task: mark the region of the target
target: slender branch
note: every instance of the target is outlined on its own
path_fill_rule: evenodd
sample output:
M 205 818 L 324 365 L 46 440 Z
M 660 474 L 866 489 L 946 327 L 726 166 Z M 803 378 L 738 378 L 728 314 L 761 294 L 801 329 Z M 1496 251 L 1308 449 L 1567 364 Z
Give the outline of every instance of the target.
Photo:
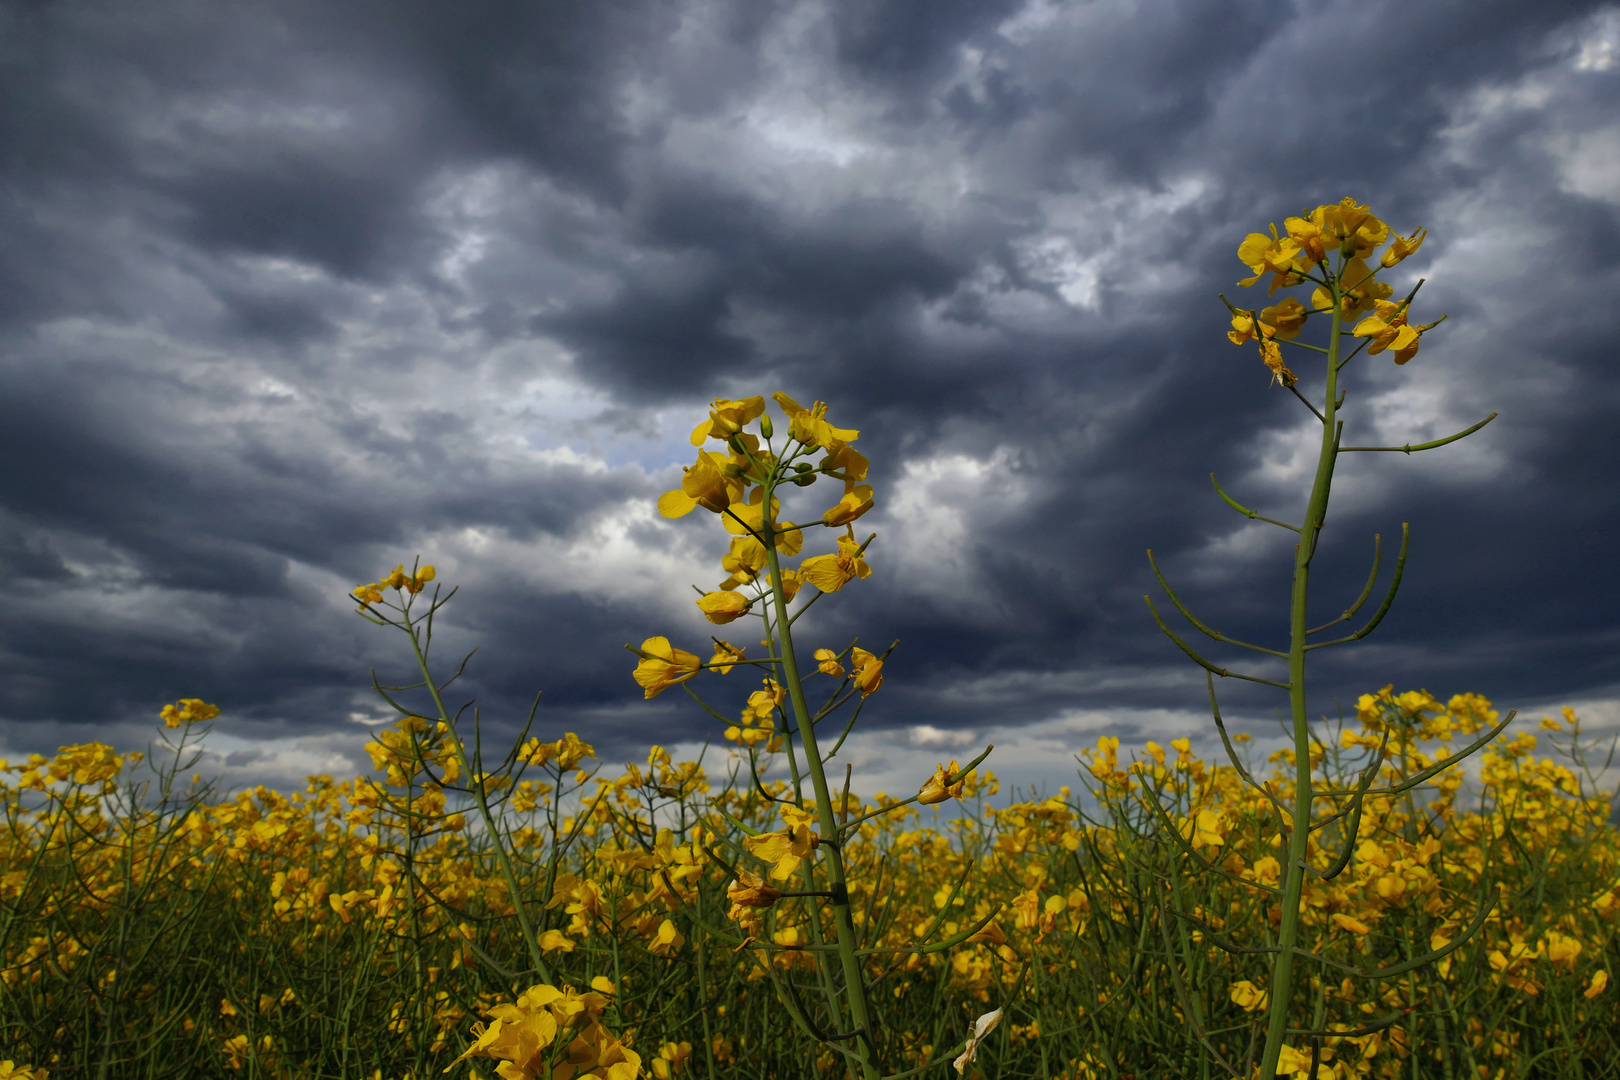
M 1338 452 L 1366 451 L 1401 452 L 1406 454 L 1436 448 L 1464 438 L 1479 430 L 1496 418 L 1499 414 L 1494 412 L 1483 420 L 1472 426 L 1451 436 L 1425 443 L 1399 446 L 1362 446 L 1340 447 Z
M 1203 658 L 1166 625 L 1154 606 L 1150 597 L 1144 596 L 1155 621 L 1163 632 L 1197 664 L 1216 675 L 1223 677 L 1230 677 L 1271 686 L 1286 690 L 1290 688 L 1290 684 L 1231 671 L 1214 665 Z
M 1255 511 L 1245 507 L 1230 497 L 1220 486 L 1215 474 L 1211 473 L 1211 479 L 1218 494 L 1227 504 L 1250 519 L 1264 521 L 1298 533 L 1300 528 L 1259 514 Z
M 1146 549 L 1150 564 L 1158 581 L 1173 604 L 1188 620 L 1196 628 L 1214 640 L 1231 643 L 1246 648 L 1281 658 L 1286 658 L 1286 653 L 1252 644 L 1230 637 L 1210 628 L 1193 615 L 1178 598 L 1158 567 L 1152 549 Z
M 1322 412 L 1317 409 L 1297 388 L 1295 384 L 1290 383 L 1287 388 L 1321 421 L 1325 424 L 1326 419 Z M 1318 351 L 1327 352 L 1323 349 Z
M 1391 607 L 1402 580 L 1409 547 L 1409 523 L 1402 523 L 1402 540 L 1389 589 L 1382 603 L 1366 625 L 1349 636 L 1329 641 L 1312 643 L 1304 646 L 1305 651 L 1358 641 L 1372 632 L 1380 623 Z
M 1348 621 L 1365 603 L 1369 597 L 1377 578 L 1381 563 L 1381 534 L 1375 534 L 1375 553 L 1373 565 L 1364 589 L 1355 602 L 1338 617 L 1328 623 L 1307 631 L 1307 635 L 1318 633 L 1342 622 Z

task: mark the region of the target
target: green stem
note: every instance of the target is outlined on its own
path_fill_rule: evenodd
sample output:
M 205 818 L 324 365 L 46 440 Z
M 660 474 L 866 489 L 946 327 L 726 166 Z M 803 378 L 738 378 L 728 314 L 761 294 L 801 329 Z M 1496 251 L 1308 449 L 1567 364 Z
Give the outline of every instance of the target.
M 521 933 L 528 950 L 533 968 L 542 981 L 549 984 L 554 981 L 547 965 L 521 893 L 518 881 L 487 800 L 482 777 L 476 776 L 462 741 L 442 700 L 438 686 L 432 676 L 415 623 L 407 622 L 407 628 L 417 662 L 440 718 L 449 732 L 459 765 L 485 825 L 504 880 L 507 885 Z M 553 845 L 560 841 L 553 832 Z
M 782 675 L 794 713 L 816 799 L 820 835 L 828 840 L 839 836 L 832 798 L 802 685 L 791 636 L 791 622 L 782 583 L 782 575 L 770 509 L 775 483 L 766 486 L 763 499 L 766 547 L 773 588 L 776 622 L 781 648 Z M 855 1042 L 855 1053 L 860 1062 L 864 1080 L 878 1080 L 881 1074 L 876 1064 L 864 976 L 856 951 L 857 944 L 841 846 L 823 845 L 839 956 L 845 984 L 845 997 L 853 1027 L 863 1034 Z
M 1286 1034 L 1288 1009 L 1291 1003 L 1294 951 L 1299 941 L 1301 904 L 1312 815 L 1311 740 L 1306 703 L 1305 663 L 1308 628 L 1307 613 L 1309 571 L 1327 510 L 1341 427 L 1336 417 L 1338 405 L 1337 379 L 1342 327 L 1343 295 L 1336 280 L 1332 286 L 1334 302 L 1326 368 L 1322 441 L 1312 491 L 1297 543 L 1290 612 L 1289 689 L 1295 760 L 1295 800 L 1283 892 L 1278 947 L 1272 973 L 1266 1036 L 1259 1069 L 1260 1080 L 1274 1080 Z

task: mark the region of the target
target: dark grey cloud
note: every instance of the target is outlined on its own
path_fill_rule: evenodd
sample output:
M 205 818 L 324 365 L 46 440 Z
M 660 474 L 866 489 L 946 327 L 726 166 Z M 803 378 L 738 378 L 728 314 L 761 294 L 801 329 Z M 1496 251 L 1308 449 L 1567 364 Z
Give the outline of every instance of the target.
M 1407 277 L 1428 276 L 1421 303 L 1452 318 L 1406 369 L 1370 357 L 1349 372 L 1350 432 L 1367 442 L 1436 437 L 1500 411 L 1476 441 L 1428 455 L 1349 458 L 1315 581 L 1326 616 L 1360 591 L 1376 531 L 1390 562 L 1403 521 L 1413 534 L 1406 587 L 1378 638 L 1359 652 L 1318 654 L 1314 704 L 1323 711 L 1383 684 L 1485 692 L 1509 705 L 1616 698 L 1616 597 L 1612 344 L 1620 194 L 1620 12 L 1598 3 L 1296 5 L 1279 2 L 691 3 L 264 5 L 10 5 L 0 17 L 0 492 L 0 561 L 9 600 L 0 631 L 5 743 L 28 751 L 83 737 L 134 741 L 161 703 L 185 694 L 221 701 L 236 725 L 220 763 L 243 777 L 356 766 L 370 668 L 398 673 L 399 648 L 349 612 L 343 590 L 419 552 L 463 587 L 442 630 L 446 656 L 481 643 L 465 686 L 500 732 L 541 688 L 547 728 L 582 730 L 614 756 L 708 731 L 684 698 L 641 702 L 620 645 L 656 633 L 702 640 L 687 583 L 719 578 L 712 520 L 658 520 L 650 500 L 673 482 L 707 397 L 786 389 L 862 429 L 880 496 L 873 578 L 817 609 L 817 641 L 903 642 L 870 722 L 944 747 L 954 731 L 1142 724 L 1200 707 L 1202 683 L 1146 615 L 1147 549 L 1213 625 L 1274 644 L 1287 591 L 1288 540 L 1234 515 L 1212 493 L 1208 473 L 1266 513 L 1297 514 L 1311 417 L 1223 336 L 1242 234 L 1347 192 L 1370 202 L 1398 227 L 1435 230 Z M 1263 691 L 1222 686 L 1236 714 L 1258 722 L 1275 708 Z M 714 692 L 728 709 L 751 688 L 736 674 Z

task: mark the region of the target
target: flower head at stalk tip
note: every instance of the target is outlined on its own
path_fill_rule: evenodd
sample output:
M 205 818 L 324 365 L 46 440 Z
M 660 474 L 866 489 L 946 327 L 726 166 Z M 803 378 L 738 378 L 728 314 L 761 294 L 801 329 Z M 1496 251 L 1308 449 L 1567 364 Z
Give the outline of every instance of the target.
M 769 876 L 772 881 L 783 881 L 792 876 L 820 843 L 820 837 L 810 831 L 810 825 L 816 821 L 815 815 L 788 804 L 781 811 L 787 827 L 780 832 L 764 833 L 745 839 L 744 846 L 755 857 L 772 864 Z
M 822 402 L 815 402 L 810 408 L 806 408 L 779 391 L 772 395 L 790 421 L 789 436 L 807 446 L 828 447 L 836 443 L 852 443 L 859 438 L 859 430 L 837 428 L 825 419 L 826 405 Z
M 178 728 L 184 724 L 194 723 L 212 719 L 220 714 L 220 709 L 216 706 L 205 702 L 200 699 L 179 699 L 178 703 L 164 706 L 159 716 L 164 722 L 166 727 L 171 729 Z
M 819 672 L 837 678 L 843 678 L 845 670 L 839 660 L 838 655 L 832 649 L 822 648 L 815 650 L 813 655 L 818 665 Z

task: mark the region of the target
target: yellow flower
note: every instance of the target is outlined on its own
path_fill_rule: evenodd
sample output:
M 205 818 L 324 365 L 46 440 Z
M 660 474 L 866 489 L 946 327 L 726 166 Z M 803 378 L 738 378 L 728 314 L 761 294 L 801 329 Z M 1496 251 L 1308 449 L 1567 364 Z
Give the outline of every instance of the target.
M 1274 223 L 1269 236 L 1259 233 L 1250 233 L 1238 247 L 1238 258 L 1254 272 L 1254 276 L 1239 282 L 1245 286 L 1252 286 L 1269 270 L 1273 275 L 1270 291 L 1274 293 L 1276 289 L 1297 282 L 1294 263 L 1301 252 L 1301 246 L 1291 238 L 1279 238 Z
M 1341 928 L 1363 936 L 1370 934 L 1370 927 L 1360 920 L 1340 913 L 1333 913 L 1332 918 L 1333 923 Z
M 1600 969 L 1594 972 L 1582 996 L 1588 999 L 1592 999 L 1604 992 L 1608 981 L 1608 972 Z
M 838 678 L 844 677 L 845 671 L 838 659 L 838 655 L 831 649 L 823 648 L 815 650 L 814 657 L 818 663 L 818 669 L 821 673 Z
M 712 591 L 695 601 L 707 619 L 713 624 L 726 624 L 747 613 L 750 603 L 741 593 L 729 591 Z
M 1285 219 L 1284 228 L 1290 239 L 1299 246 L 1303 258 L 1311 265 L 1325 261 L 1329 250 L 1321 226 L 1312 218 L 1290 217 Z
M 808 410 L 781 392 L 776 392 L 772 396 L 790 419 L 789 436 L 807 446 L 829 447 L 835 443 L 852 443 L 859 438 L 859 430 L 836 428 L 825 420 L 826 405 L 822 402 L 815 402 Z
M 666 957 L 670 956 L 684 944 L 685 938 L 677 929 L 671 920 L 665 918 L 660 924 L 648 945 L 648 950 L 654 954 Z
M 1275 337 L 1285 340 L 1296 338 L 1303 328 L 1310 312 L 1294 297 L 1288 297 L 1278 304 L 1262 309 L 1259 316 L 1261 322 L 1275 329 Z
M 1353 198 L 1346 197 L 1338 203 L 1319 206 L 1312 214 L 1312 221 L 1327 240 L 1331 238 L 1343 251 L 1347 245 L 1352 249 L 1345 253 L 1364 257 L 1384 242 L 1389 236 L 1389 227 L 1373 215 L 1368 206 L 1357 204 Z
M 702 665 L 698 656 L 672 647 L 667 638 L 659 636 L 646 639 L 639 650 L 643 655 L 632 676 L 645 689 L 645 699 L 651 699 L 670 687 L 693 677 Z
M 786 699 L 786 690 L 772 678 L 764 678 L 764 690 L 755 691 L 751 694 L 742 716 L 741 721 L 745 726 L 770 720 L 776 710 Z
M 740 401 L 717 399 L 712 403 L 709 418 L 697 426 L 691 434 L 692 446 L 701 446 L 706 439 L 712 438 L 724 441 L 762 414 L 765 408 L 763 395 L 757 395 Z
M 865 480 L 869 469 L 869 461 L 864 456 L 841 440 L 834 440 L 826 445 L 826 454 L 820 465 L 820 471 L 847 481 L 859 482 Z
M 1266 1008 L 1269 998 L 1269 992 L 1256 986 L 1248 980 L 1243 980 L 1235 983 L 1229 988 L 1229 995 L 1232 1001 L 1246 1011 L 1253 1012 Z
M 1555 931 L 1549 931 L 1545 936 L 1545 954 L 1548 960 L 1554 963 L 1573 968 L 1575 962 L 1584 949 L 1578 940 Z
M 1281 1052 L 1276 1069 L 1277 1074 L 1297 1074 L 1309 1072 L 1311 1065 L 1311 1053 L 1298 1051 L 1285 1043 L 1281 1048 Z
M 780 832 L 765 833 L 745 839 L 744 846 L 755 857 L 772 864 L 769 876 L 772 880 L 783 881 L 790 877 L 820 842 L 820 837 L 811 832 L 809 827 L 815 817 L 792 806 L 783 806 L 783 816 L 789 826 Z
M 671 1042 L 662 1044 L 658 1056 L 651 1062 L 651 1069 L 656 1080 L 668 1080 L 680 1071 L 684 1071 L 685 1065 L 692 1052 L 692 1043 L 684 1041 L 678 1044 Z
M 1353 258 L 1347 261 L 1339 276 L 1344 300 L 1342 315 L 1347 318 L 1374 311 L 1377 304 L 1388 299 L 1393 293 L 1392 286 L 1375 278 L 1375 270 L 1370 268 L 1359 258 Z M 1331 307 L 1330 295 L 1318 287 L 1313 294 L 1313 305 Z
M 1231 321 L 1232 328 L 1227 335 L 1232 343 L 1240 345 L 1250 340 L 1257 340 L 1263 335 L 1269 339 L 1275 332 L 1275 328 L 1261 323 L 1255 318 L 1254 313 L 1250 312 L 1235 312 Z
M 966 779 L 959 774 L 959 767 L 957 761 L 953 759 L 948 770 L 943 766 L 937 766 L 935 772 L 924 784 L 919 792 L 918 801 L 924 805 L 933 805 L 955 798 L 961 798 Z
M 1423 328 L 1414 328 L 1407 323 L 1406 312 L 1403 305 L 1381 300 L 1376 301 L 1377 313 L 1362 320 L 1352 331 L 1353 336 L 1368 337 L 1372 339 L 1367 349 L 1368 355 L 1375 355 L 1387 349 L 1394 349 L 1394 359 L 1397 364 L 1404 364 L 1414 356 L 1418 350 Z
M 868 485 L 857 485 L 847 482 L 845 493 L 837 504 L 823 514 L 823 524 L 830 527 L 839 527 L 850 523 L 862 516 L 874 504 L 872 487 Z
M 544 952 L 560 951 L 567 952 L 573 951 L 576 943 L 560 931 L 555 929 L 550 929 L 543 932 L 539 939 L 539 944 Z
M 873 654 L 857 647 L 852 650 L 852 662 L 854 683 L 860 690 L 864 699 L 881 687 L 883 680 L 882 672 L 883 662 Z
M 848 536 L 839 536 L 838 541 L 839 551 L 834 554 L 814 556 L 806 559 L 800 564 L 798 576 L 822 592 L 836 592 L 851 580 L 868 577 L 872 571 L 860 554 L 860 544 Z
M 663 494 L 657 504 L 660 514 L 669 518 L 680 518 L 699 505 L 718 514 L 742 497 L 743 481 L 732 474 L 736 469 L 728 456 L 700 449 L 695 464 L 684 470 L 681 487 Z
M 715 642 L 715 653 L 709 664 L 710 669 L 720 674 L 727 674 L 736 663 L 745 659 L 745 650 L 718 639 Z
M 1396 236 L 1393 242 L 1380 259 L 1381 265 L 1387 268 L 1394 266 L 1418 250 L 1426 238 L 1427 230 L 1421 228 L 1410 237 L 1404 237 Z

